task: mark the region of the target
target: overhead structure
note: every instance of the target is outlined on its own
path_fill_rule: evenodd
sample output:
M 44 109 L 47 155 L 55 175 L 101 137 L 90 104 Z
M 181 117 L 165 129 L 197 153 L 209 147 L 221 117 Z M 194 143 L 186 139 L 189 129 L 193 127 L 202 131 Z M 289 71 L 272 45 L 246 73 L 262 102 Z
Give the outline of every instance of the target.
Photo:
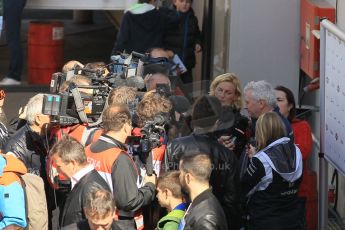
M 59 10 L 57 9 L 64 10 L 122 10 L 126 9 L 128 5 L 133 3 L 133 0 L 74 0 L 70 1 L 62 0 L 28 0 L 26 5 L 26 9 L 50 9 Z

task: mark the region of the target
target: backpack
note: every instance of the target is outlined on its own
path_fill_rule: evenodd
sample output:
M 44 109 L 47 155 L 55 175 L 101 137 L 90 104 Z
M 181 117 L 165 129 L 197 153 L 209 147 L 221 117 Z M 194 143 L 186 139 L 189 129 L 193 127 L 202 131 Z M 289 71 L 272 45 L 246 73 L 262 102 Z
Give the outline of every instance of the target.
M 19 218 L 15 215 L 20 215 L 20 220 L 24 215 L 24 219 L 19 225 L 28 230 L 34 230 L 38 229 L 43 230 L 48 230 L 48 215 L 44 184 L 42 178 L 36 175 L 28 173 L 23 163 L 18 159 L 11 155 L 7 155 L 1 154 L 0 157 L 1 158 L 6 160 L 6 164 L 2 171 L 3 171 L 2 176 L 0 172 L 0 192 L 1 190 L 1 185 L 4 188 L 11 187 L 7 185 L 20 184 L 15 190 L 9 190 L 7 196 L 12 197 L 18 197 L 18 206 L 16 206 L 14 214 L 12 214 L 13 219 Z M 14 206 L 10 198 L 8 201 L 8 205 L 6 205 L 7 200 L 4 199 L 5 202 L 1 202 L 5 208 L 2 211 L 0 206 L 0 212 L 9 212 Z M 24 166 L 25 170 L 22 170 Z
M 25 195 L 26 209 L 26 216 L 28 224 L 26 229 L 30 230 L 34 230 L 38 229 L 43 230 L 48 230 L 48 218 L 47 203 L 45 193 L 44 183 L 41 177 L 31 173 L 27 173 L 20 176 Z

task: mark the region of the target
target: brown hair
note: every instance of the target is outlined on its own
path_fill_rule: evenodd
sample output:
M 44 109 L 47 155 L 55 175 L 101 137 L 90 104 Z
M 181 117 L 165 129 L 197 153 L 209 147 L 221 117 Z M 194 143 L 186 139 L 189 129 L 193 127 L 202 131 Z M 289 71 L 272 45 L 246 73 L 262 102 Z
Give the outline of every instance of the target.
M 109 105 L 114 104 L 127 104 L 135 100 L 137 95 L 137 90 L 134 88 L 132 87 L 123 86 L 113 89 L 109 94 L 108 99 L 108 103 Z
M 137 110 L 137 114 L 139 117 L 141 125 L 142 124 L 148 121 L 153 119 L 157 114 L 162 113 L 168 113 L 172 110 L 172 105 L 170 101 L 166 98 L 156 93 L 148 93 L 150 94 L 145 95 L 142 100 L 138 105 Z
M 75 161 L 81 165 L 83 165 L 87 164 L 87 159 L 85 154 L 84 147 L 80 142 L 73 138 L 68 136 L 64 136 L 62 139 L 53 146 L 50 152 L 50 156 L 51 155 L 57 154 L 60 159 L 65 163 L 69 163 L 73 161 Z
M 102 120 L 105 132 L 112 131 L 120 131 L 125 123 L 131 123 L 131 116 L 128 107 L 124 104 L 113 104 L 104 110 L 102 117 Z
M 157 188 L 162 189 L 167 189 L 171 191 L 173 196 L 176 198 L 182 198 L 182 191 L 180 182 L 179 178 L 180 172 L 178 171 L 170 171 L 168 172 L 163 174 L 158 178 L 157 183 Z
M 263 149 L 273 142 L 285 136 L 286 136 L 286 132 L 285 127 L 280 117 L 274 112 L 269 112 L 261 115 L 258 119 L 256 125 L 255 135 L 257 144 L 257 151 L 259 151 Z
M 291 123 L 294 118 L 295 120 L 296 114 L 296 104 L 295 100 L 294 95 L 291 90 L 283 86 L 277 86 L 275 89 L 275 90 L 284 92 L 285 93 L 288 104 L 292 106 L 293 107 L 289 110 L 289 114 L 287 118 Z
M 242 107 L 242 94 L 240 82 L 237 76 L 233 73 L 226 73 L 216 77 L 212 82 L 210 86 L 210 90 L 209 95 L 214 96 L 215 96 L 215 91 L 218 85 L 223 82 L 228 82 L 233 84 L 235 88 L 235 92 L 236 98 L 233 106 L 237 109 L 241 109 Z

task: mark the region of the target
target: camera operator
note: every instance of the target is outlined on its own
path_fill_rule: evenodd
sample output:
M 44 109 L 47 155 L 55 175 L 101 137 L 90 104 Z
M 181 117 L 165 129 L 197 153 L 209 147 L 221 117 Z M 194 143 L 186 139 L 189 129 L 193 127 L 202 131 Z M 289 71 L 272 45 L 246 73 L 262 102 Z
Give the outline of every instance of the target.
M 8 141 L 5 145 L 3 149 L 4 153 L 12 154 L 24 162 L 29 172 L 44 177 L 46 176 L 44 166 L 41 162 L 45 162 L 45 158 L 47 154 L 47 146 L 44 144 L 48 144 L 45 138 L 48 134 L 48 126 L 50 122 L 50 116 L 42 114 L 43 98 L 44 94 L 37 94 L 30 99 L 27 105 L 26 118 L 27 123 L 22 127 L 14 133 L 14 134 Z
M 98 127 L 90 127 L 86 124 L 79 123 L 74 125 L 68 125 L 60 126 L 54 130 L 53 135 L 57 140 L 61 140 L 63 135 L 67 135 L 72 137 L 79 141 L 82 145 L 86 146 L 97 140 L 100 135 L 104 132 Z M 62 92 L 67 91 L 70 83 L 74 83 L 77 86 L 91 86 L 91 79 L 83 75 L 74 75 L 69 81 L 65 81 L 60 87 L 59 91 Z M 78 91 L 82 94 L 88 95 L 92 94 L 92 89 L 88 89 L 78 88 Z
M 239 229 L 239 221 L 240 217 L 239 210 L 239 179 L 237 173 L 237 159 L 234 153 L 219 143 L 218 142 L 213 133 L 218 129 L 218 122 L 221 111 L 221 103 L 215 96 L 202 96 L 196 100 L 193 106 L 192 119 L 193 132 L 191 135 L 174 139 L 168 146 L 166 151 L 167 159 L 167 166 L 171 169 L 178 169 L 180 159 L 184 156 L 190 156 L 200 152 L 208 153 L 215 167 L 212 172 L 210 182 L 213 188 L 213 192 L 221 204 L 227 217 L 229 229 Z M 234 121 L 234 116 L 232 121 L 228 120 L 231 126 Z
M 156 89 L 157 88 L 157 84 L 166 85 L 168 86 L 170 92 L 171 87 L 170 82 L 170 80 L 167 75 L 160 73 L 153 73 L 155 74 L 150 74 L 146 75 L 144 80 L 145 82 L 146 89 L 148 92 Z
M 132 127 L 130 113 L 126 105 L 120 104 L 115 105 L 111 105 L 104 111 L 102 119 L 105 133 L 94 143 L 90 145 L 86 148 L 86 153 L 89 163 L 93 164 L 97 170 L 107 182 L 113 191 L 117 209 L 118 221 L 115 223 L 122 229 L 141 229 L 143 221 L 141 213 L 136 211 L 141 209 L 142 207 L 151 203 L 155 196 L 156 175 L 144 177 L 144 184 L 141 188 L 139 182 L 140 177 L 139 172 L 132 158 L 127 152 L 127 148 L 125 144 L 127 137 L 131 135 Z
M 133 132 L 134 135 L 140 135 L 140 129 L 148 122 L 154 120 L 155 116 L 163 114 L 167 121 L 172 108 L 172 105 L 169 99 L 157 93 L 150 92 L 145 94 L 143 98 L 139 104 L 137 108 L 137 114 L 139 118 L 139 129 L 134 129 Z M 167 140 L 167 137 L 165 136 L 161 146 L 152 150 L 153 156 L 153 160 L 154 170 L 158 177 L 161 171 L 162 163 L 164 157 Z
M 35 174 L 39 176 L 43 179 L 45 186 L 45 194 L 42 194 L 47 200 L 49 219 L 49 225 L 51 225 L 52 210 L 54 206 L 53 201 L 52 191 L 49 186 L 46 170 L 46 157 L 48 153 L 48 133 L 50 130 L 49 124 L 51 120 L 51 116 L 42 114 L 43 98 L 45 94 L 37 94 L 31 98 L 27 104 L 26 119 L 26 124 L 16 131 L 12 137 L 8 140 L 3 149 L 4 153 L 13 155 L 24 163 L 27 168 L 29 173 Z

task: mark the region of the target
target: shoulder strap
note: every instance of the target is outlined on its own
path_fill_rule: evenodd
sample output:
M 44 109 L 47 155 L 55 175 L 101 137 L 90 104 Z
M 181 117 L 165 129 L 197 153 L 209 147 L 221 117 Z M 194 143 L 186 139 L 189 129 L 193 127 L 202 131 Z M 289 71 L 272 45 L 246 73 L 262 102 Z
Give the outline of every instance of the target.
M 27 225 L 24 229 L 24 230 L 28 230 L 29 228 L 29 223 L 28 208 L 28 202 L 27 197 L 26 184 L 24 180 L 23 179 L 20 174 L 17 173 L 17 175 L 19 178 L 21 182 L 22 187 L 24 192 L 25 206 L 25 213 L 27 224 Z

